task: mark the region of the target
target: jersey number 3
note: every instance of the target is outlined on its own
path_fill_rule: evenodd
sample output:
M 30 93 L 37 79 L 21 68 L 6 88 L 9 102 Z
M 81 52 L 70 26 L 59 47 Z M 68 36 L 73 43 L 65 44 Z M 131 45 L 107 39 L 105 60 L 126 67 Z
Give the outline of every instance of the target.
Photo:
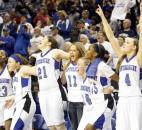
M 1 96 L 5 96 L 3 97 L 7 96 L 7 87 L 6 86 L 2 86 L 2 89 Z

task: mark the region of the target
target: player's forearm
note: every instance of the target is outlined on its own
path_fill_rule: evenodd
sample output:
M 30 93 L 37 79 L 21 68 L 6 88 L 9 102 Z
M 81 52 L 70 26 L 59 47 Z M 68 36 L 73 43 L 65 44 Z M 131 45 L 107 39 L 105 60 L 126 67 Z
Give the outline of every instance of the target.
M 101 15 L 103 25 L 106 35 L 110 42 L 112 47 L 117 54 L 118 55 L 120 55 L 120 51 L 121 53 L 120 48 L 120 47 L 116 38 L 115 37 L 113 32 L 105 17 L 104 14 L 102 17 Z

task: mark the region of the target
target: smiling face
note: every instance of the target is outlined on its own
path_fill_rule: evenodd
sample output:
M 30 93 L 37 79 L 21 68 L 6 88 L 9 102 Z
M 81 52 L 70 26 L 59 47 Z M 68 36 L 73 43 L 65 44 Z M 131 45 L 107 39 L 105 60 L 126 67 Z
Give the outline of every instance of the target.
M 16 62 L 13 58 L 9 57 L 8 62 L 8 68 L 9 72 L 14 72 L 18 67 L 19 65 L 20 67 L 19 63 Z
M 125 42 L 122 46 L 121 50 L 122 50 L 124 54 L 128 54 L 134 52 L 136 52 L 137 47 L 135 43 L 135 40 L 132 38 L 125 38 Z

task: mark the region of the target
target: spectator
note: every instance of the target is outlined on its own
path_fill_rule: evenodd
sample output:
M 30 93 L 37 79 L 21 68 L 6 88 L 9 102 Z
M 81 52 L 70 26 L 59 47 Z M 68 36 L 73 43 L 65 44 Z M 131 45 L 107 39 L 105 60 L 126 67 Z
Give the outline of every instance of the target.
M 82 20 L 84 20 L 85 24 L 85 28 L 89 28 L 88 27 L 91 23 L 92 22 L 90 18 L 89 20 L 89 11 L 87 10 L 83 10 L 82 13 Z
M 28 48 L 29 55 L 33 55 L 31 54 L 35 53 L 39 51 L 38 46 L 43 38 L 43 35 L 41 33 L 41 29 L 38 27 L 37 26 L 34 30 L 34 34 L 32 38 L 30 40 L 30 44 Z
M 33 24 L 36 25 L 37 21 L 40 20 L 44 23 L 46 22 L 46 21 L 49 17 L 47 14 L 47 10 L 45 8 L 41 8 L 40 11 L 39 9 L 36 16 L 33 20 Z
M 91 45 L 87 36 L 88 35 L 82 34 L 80 34 L 80 44 L 81 42 L 84 46 L 85 50 L 88 50 L 89 46 Z
M 69 15 L 69 20 L 71 21 L 71 25 L 74 25 L 77 20 L 79 20 L 80 15 L 79 12 L 78 13 L 75 6 L 72 6 L 71 9 L 71 11 Z
M 118 37 L 122 35 L 126 37 L 137 37 L 136 31 L 135 33 L 130 27 L 131 27 L 131 20 L 129 19 L 125 19 L 123 22 L 123 29 L 118 32 L 117 37 Z
M 77 42 L 79 38 L 79 35 L 82 34 L 89 35 L 89 31 L 85 28 L 85 22 L 82 20 L 81 20 L 77 21 L 77 22 L 73 27 L 71 31 L 71 37 L 70 35 L 71 39 L 72 42 Z
M 36 27 L 43 28 L 44 26 L 44 24 L 42 20 L 38 20 L 35 26 Z
M 26 25 L 27 29 L 27 32 L 30 34 L 34 33 L 33 32 L 33 28 L 32 23 L 31 25 L 28 21 L 27 23 L 27 16 L 23 14 L 20 19 L 20 23 L 18 27 L 18 31 L 19 31 L 22 25 Z
M 107 64 L 111 66 L 112 68 L 113 66 L 113 61 L 114 53 L 115 55 L 113 48 L 112 50 L 111 44 L 107 41 L 106 40 L 105 34 L 103 32 L 99 32 L 97 35 L 97 43 L 102 45 L 109 54 L 109 58 L 107 62 Z
M 52 31 L 52 35 L 57 42 L 58 44 L 59 49 L 63 50 L 64 48 L 64 42 L 65 42 L 63 38 L 59 33 L 59 29 L 56 27 L 51 27 Z
M 3 36 L 0 37 L 0 51 L 1 49 L 4 50 L 7 54 L 8 56 L 12 55 L 14 52 L 15 39 L 11 36 L 9 35 L 10 31 L 8 28 L 4 28 L 3 31 Z
M 46 20 L 46 26 L 44 26 L 41 30 L 43 35 L 50 36 L 52 35 L 51 27 L 55 26 L 53 24 L 53 20 L 50 16 L 49 19 Z
M 21 24 L 19 25 L 18 34 L 17 32 L 17 37 L 14 49 L 14 53 L 18 53 L 24 56 L 28 57 L 28 54 L 27 49 L 30 43 L 31 34 L 29 33 L 29 29 L 27 25 L 25 25 L 25 21 L 24 23 L 22 18 L 21 20 Z
M 9 13 L 5 13 L 3 19 L 3 24 L 1 25 L 0 32 L 1 36 L 3 36 L 3 28 L 8 28 L 10 30 L 9 35 L 14 37 L 15 38 L 16 38 L 16 34 L 17 26 L 16 22 L 13 20 L 12 22 L 11 17 Z
M 56 25 L 59 29 L 59 34 L 62 35 L 65 40 L 70 40 L 70 36 L 71 28 L 72 27 L 71 24 L 70 20 L 67 18 L 67 15 L 65 11 L 63 10 L 58 12 L 59 14 L 59 20 L 58 20 Z
M 52 16 L 53 11 L 56 9 L 56 0 L 46 0 L 46 4 L 48 8 L 47 7 L 49 15 Z

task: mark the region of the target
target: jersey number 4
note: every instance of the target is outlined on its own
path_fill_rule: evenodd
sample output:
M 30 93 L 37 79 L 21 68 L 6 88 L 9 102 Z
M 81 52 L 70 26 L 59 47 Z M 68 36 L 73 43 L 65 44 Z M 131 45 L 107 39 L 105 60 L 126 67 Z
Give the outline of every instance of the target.
M 126 86 L 131 86 L 131 83 L 130 78 L 128 72 L 125 77 L 125 83 L 128 85 Z

